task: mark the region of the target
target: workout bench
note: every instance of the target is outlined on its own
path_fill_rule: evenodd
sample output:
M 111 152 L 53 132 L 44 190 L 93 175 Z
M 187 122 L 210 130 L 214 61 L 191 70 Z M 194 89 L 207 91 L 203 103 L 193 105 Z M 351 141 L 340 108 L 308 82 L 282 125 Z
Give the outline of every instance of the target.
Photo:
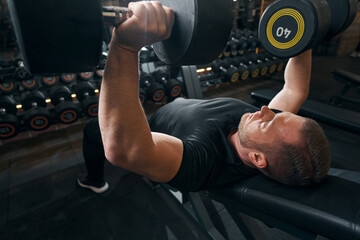
M 188 208 L 183 207 L 184 212 L 197 224 L 203 229 L 208 239 L 227 239 L 226 234 L 222 233 L 219 229 L 211 220 L 208 205 L 213 204 L 211 200 L 222 203 L 246 239 L 268 239 L 254 218 L 271 227 L 275 227 L 300 239 L 314 239 L 319 235 L 331 239 L 360 239 L 360 172 L 332 168 L 326 178 L 318 185 L 306 187 L 290 187 L 273 181 L 261 174 L 242 181 L 223 189 L 191 193 L 183 192 L 182 196 L 185 201 L 191 204 L 191 215 Z M 354 112 L 308 100 L 300 108 L 300 114 L 350 131 L 360 133 L 360 114 Z M 266 104 L 278 93 L 272 90 L 261 90 L 252 93 L 252 97 L 259 103 Z M 160 183 L 160 190 L 169 198 L 175 199 L 170 193 L 168 186 Z
M 360 104 L 360 76 L 356 74 L 355 74 L 341 69 L 337 69 L 333 71 L 332 72 L 334 79 L 342 83 L 343 87 L 337 95 L 332 97 L 330 101 L 332 105 L 333 104 L 336 105 L 340 105 L 342 101 L 344 101 L 356 104 Z M 346 93 L 352 88 L 358 89 L 357 90 L 359 94 L 359 99 L 345 97 Z
M 226 233 L 221 233 L 212 221 L 210 217 L 211 208 L 215 208 L 211 200 L 222 203 L 246 239 L 268 239 L 265 233 L 254 219 L 258 220 L 271 227 L 275 227 L 300 239 L 314 239 L 319 235 L 331 239 L 360 239 L 360 173 L 332 168 L 327 176 L 320 184 L 306 187 L 290 187 L 273 181 L 261 174 L 242 181 L 223 189 L 193 193 L 183 192 L 181 206 L 178 199 L 171 192 L 166 184 L 158 184 L 154 189 L 167 201 L 173 201 L 177 202 L 185 214 L 193 223 L 199 225 L 207 239 L 227 239 Z M 184 202 L 189 203 L 191 207 L 184 207 Z

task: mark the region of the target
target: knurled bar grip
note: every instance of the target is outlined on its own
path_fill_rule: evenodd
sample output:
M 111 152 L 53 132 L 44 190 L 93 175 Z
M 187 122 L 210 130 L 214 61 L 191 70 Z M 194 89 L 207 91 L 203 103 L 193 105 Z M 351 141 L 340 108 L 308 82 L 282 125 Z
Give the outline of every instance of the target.
M 129 18 L 133 15 L 132 11 L 125 7 L 110 6 L 106 6 L 102 8 L 102 12 L 104 21 L 104 24 L 108 26 L 112 26 L 116 27 L 118 26 Z

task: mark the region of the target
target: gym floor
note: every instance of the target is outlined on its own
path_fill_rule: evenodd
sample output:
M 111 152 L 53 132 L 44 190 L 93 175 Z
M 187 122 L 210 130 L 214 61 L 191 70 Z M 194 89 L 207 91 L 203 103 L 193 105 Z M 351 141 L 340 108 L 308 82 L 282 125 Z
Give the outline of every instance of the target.
M 201 230 L 184 216 L 176 207 L 165 201 L 149 187 L 141 177 L 106 163 L 106 178 L 110 185 L 110 190 L 100 195 L 95 194 L 76 185 L 77 176 L 85 171 L 81 150 L 82 144 L 82 131 L 84 120 L 74 125 L 52 132 L 47 132 L 31 138 L 9 143 L 3 143 L 0 147 L 0 239 L 4 240 L 11 239 L 113 239 L 202 239 Z M 309 98 L 325 103 L 341 89 L 341 84 L 334 80 L 331 75 L 331 70 L 340 68 L 360 75 L 360 60 L 347 57 L 329 57 L 315 56 L 313 62 L 313 74 Z M 360 172 L 360 150 L 357 146 L 360 142 L 360 136 L 328 126 L 323 125 L 331 145 L 333 162 L 331 166 Z M 203 94 L 205 98 L 211 98 L 223 96 L 238 98 L 252 103 L 250 93 L 256 89 L 267 88 L 280 89 L 282 85 L 282 78 L 278 75 L 278 79 L 253 80 L 210 90 Z M 236 228 L 226 211 L 220 204 L 216 204 L 216 209 L 212 213 L 212 217 L 216 226 L 229 239 L 245 239 Z M 284 233 L 261 224 L 262 228 L 268 233 L 270 239 L 296 239 Z M 360 106 L 345 105 L 342 107 L 360 112 Z M 349 95 L 360 100 L 360 94 L 353 90 Z M 219 219 L 223 219 L 224 225 L 220 226 Z

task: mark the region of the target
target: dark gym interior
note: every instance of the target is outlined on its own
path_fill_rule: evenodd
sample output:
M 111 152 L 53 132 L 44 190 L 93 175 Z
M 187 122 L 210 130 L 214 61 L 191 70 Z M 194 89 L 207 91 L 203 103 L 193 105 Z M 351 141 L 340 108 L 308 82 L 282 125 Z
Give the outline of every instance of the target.
M 190 204 L 179 205 L 165 200 L 140 176 L 105 162 L 105 177 L 111 187 L 106 193 L 98 194 L 78 186 L 76 180 L 80 174 L 86 172 L 82 151 L 83 128 L 88 119 L 97 116 L 96 106 L 103 71 L 99 70 L 93 73 L 78 73 L 70 75 L 38 76 L 22 80 L 18 77 L 19 72 L 8 73 L 9 63 L 21 57 L 6 0 L 0 0 L 0 61 L 0 96 L 8 96 L 16 102 L 17 108 L 14 116 L 22 117 L 15 135 L 9 137 L 1 131 L 0 148 L 0 240 L 19 239 L 197 239 L 207 239 L 201 226 L 193 222 L 183 211 L 183 207 L 193 214 Z M 354 21 L 347 29 L 330 40 L 319 44 L 313 48 L 313 58 L 309 100 L 348 111 L 354 114 L 354 121 L 359 129 L 360 101 L 360 10 Z M 270 89 L 280 91 L 284 83 L 284 68 L 266 74 L 232 82 L 226 74 L 215 73 L 215 66 L 209 71 L 210 64 L 196 66 L 203 99 L 230 97 L 256 104 L 250 93 L 262 89 Z M 79 117 L 70 122 L 57 116 L 55 102 L 44 102 L 44 108 L 52 119 L 52 123 L 39 130 L 29 122 L 26 115 L 31 109 L 25 109 L 24 96 L 33 90 L 39 90 L 46 93 L 47 100 L 53 88 L 63 86 L 72 91 L 69 95 L 76 93 L 77 99 L 71 95 L 70 100 L 83 107 L 75 109 Z M 332 160 L 331 167 L 356 172 L 360 172 L 360 132 L 319 121 L 330 143 Z M 243 34 L 243 39 L 250 41 L 257 38 L 257 29 L 261 11 L 269 1 L 251 0 L 233 1 L 234 17 L 233 33 Z M 221 203 L 211 200 L 215 207 L 208 209 L 210 218 L 219 232 L 227 239 L 249 239 L 239 229 L 225 207 Z M 148 116 L 174 98 L 169 95 L 161 99 L 151 98 L 149 93 L 145 93 L 142 100 L 145 112 Z M 158 67 L 164 68 L 149 47 L 140 52 L 142 67 L 150 72 Z M 256 220 L 269 239 L 300 239 L 285 232 Z M 180 96 L 187 98 L 195 97 L 188 90 L 180 68 L 166 69 L 170 77 L 184 85 Z M 265 53 L 258 42 L 244 50 L 244 57 Z M 354 75 L 353 81 L 339 80 L 331 73 L 335 70 L 343 70 Z M 127 5 L 127 1 L 103 1 L 103 5 Z M 232 54 L 230 45 L 234 41 L 230 42 L 222 54 L 221 60 Z M 82 90 L 75 90 L 71 87 L 76 83 L 84 85 Z M 89 86 L 94 92 L 90 97 L 83 93 Z M 150 89 L 144 76 L 142 85 L 145 91 Z M 105 52 L 110 36 L 108 30 L 105 41 Z M 344 86 L 349 86 L 348 92 L 341 96 Z M 329 239 L 319 235 L 315 239 Z M 16 67 L 17 71 L 22 68 L 21 64 Z M 277 59 L 282 60 L 285 65 L 287 59 Z

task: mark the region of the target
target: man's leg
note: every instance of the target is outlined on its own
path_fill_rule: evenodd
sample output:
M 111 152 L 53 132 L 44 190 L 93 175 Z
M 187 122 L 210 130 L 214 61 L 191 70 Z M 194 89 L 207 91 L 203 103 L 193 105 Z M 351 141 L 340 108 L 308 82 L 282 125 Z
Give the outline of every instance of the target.
M 99 126 L 98 119 L 91 119 L 85 126 L 84 130 L 83 141 L 83 154 L 87 171 L 87 175 L 81 176 L 78 180 L 78 184 L 83 187 L 88 188 L 92 190 L 97 193 L 101 193 L 107 190 L 109 186 L 108 185 L 104 178 L 104 168 L 105 156 Z

